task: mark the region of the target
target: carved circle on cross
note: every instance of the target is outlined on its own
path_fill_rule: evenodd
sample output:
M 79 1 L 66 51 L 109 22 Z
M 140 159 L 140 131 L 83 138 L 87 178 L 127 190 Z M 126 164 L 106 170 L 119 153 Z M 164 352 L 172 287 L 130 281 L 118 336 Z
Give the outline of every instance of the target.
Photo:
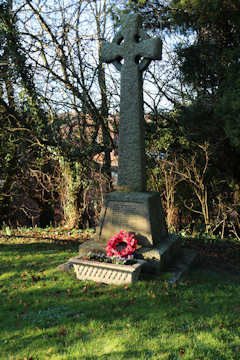
M 138 66 L 139 71 L 143 71 L 146 70 L 149 65 L 151 61 L 151 59 L 145 58 L 141 59 L 139 59 Z M 120 45 L 124 39 L 123 35 L 122 34 L 120 30 L 119 32 L 117 32 L 112 41 L 112 42 L 118 44 L 116 45 Z M 138 42 L 141 40 L 146 40 L 150 38 L 143 30 L 144 29 L 139 29 L 138 34 L 139 32 L 137 39 L 136 37 L 136 42 Z M 114 60 L 112 63 L 118 71 L 121 71 L 122 64 L 121 63 L 122 58 L 117 59 L 119 60 Z

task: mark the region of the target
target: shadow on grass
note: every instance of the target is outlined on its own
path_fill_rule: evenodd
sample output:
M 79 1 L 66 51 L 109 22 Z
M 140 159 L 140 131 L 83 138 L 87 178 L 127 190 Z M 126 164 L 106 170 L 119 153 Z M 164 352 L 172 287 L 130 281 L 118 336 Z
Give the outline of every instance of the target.
M 151 356 L 157 355 L 153 352 L 147 349 L 146 350 L 138 351 L 133 351 L 129 350 L 125 351 L 113 351 L 110 356 L 110 354 L 106 354 L 101 356 L 91 356 L 93 355 L 87 356 L 82 356 L 78 359 L 91 360 L 110 360 L 111 358 L 120 359 L 142 359 L 144 355 L 146 360 L 151 358 Z
M 19 287 L 15 301 L 31 299 L 32 305 L 37 299 L 41 299 L 41 304 L 24 314 L 25 310 L 22 306 L 22 313 L 19 322 L 19 328 L 23 329 L 35 327 L 40 327 L 46 331 L 54 326 L 69 327 L 85 326 L 87 330 L 89 322 L 94 321 L 98 324 L 103 324 L 104 327 L 119 331 L 124 330 L 120 321 L 126 317 L 132 326 L 137 327 L 146 322 L 145 331 L 156 337 L 162 329 L 167 333 L 172 331 L 176 334 L 184 334 L 188 329 L 191 335 L 191 327 L 197 326 L 203 332 L 210 332 L 212 324 L 217 324 L 219 316 L 231 315 L 228 309 L 237 305 L 238 289 L 231 287 L 231 291 L 226 291 L 227 282 L 222 282 L 219 287 L 219 278 L 207 274 L 200 280 L 196 275 L 190 280 L 184 281 L 175 289 L 167 289 L 165 283 L 157 281 L 139 282 L 137 286 L 127 287 L 112 287 L 86 282 L 76 281 L 73 274 L 69 275 L 67 287 L 72 285 L 72 288 L 61 288 L 64 279 L 54 277 L 36 282 L 28 283 L 28 288 Z M 93 336 L 89 330 L 88 334 L 82 333 L 82 339 L 87 341 Z M 16 331 L 12 322 L 13 328 L 8 330 Z M 12 312 L 12 308 L 7 307 L 8 311 Z M 45 281 L 49 285 L 46 290 Z
M 30 240 L 34 239 L 35 240 L 44 242 L 45 241 L 49 243 L 50 244 L 58 244 L 67 245 L 73 244 L 71 245 L 77 244 L 79 245 L 80 244 L 88 240 L 89 240 L 89 238 L 85 239 L 75 238 L 77 239 L 73 240 L 69 238 L 54 238 L 53 236 L 51 237 L 38 236 L 26 235 L 3 235 L 5 236 L 0 235 L 0 241 L 2 241 L 2 244 L 11 244 L 10 242 L 15 239 L 21 240 L 20 239 Z
M 14 243 L 10 244 L 8 243 L 6 244 L 5 242 L 3 243 L 0 242 L 0 252 L 10 252 L 14 250 L 25 253 L 26 252 L 30 252 L 38 250 L 38 251 L 51 250 L 57 250 L 55 251 L 66 249 L 70 249 L 77 250 L 79 246 L 80 243 L 68 241 L 60 242 L 59 243 L 57 239 L 55 242 L 51 243 L 37 242 L 25 244 L 18 244 Z M 46 238 L 42 238 L 43 240 Z
M 40 243 L 17 244 L 4 244 L 0 243 L 0 254 L 1 258 L 0 265 L 0 276 L 9 272 L 9 278 L 5 277 L 4 280 L 10 280 L 10 276 L 12 281 L 18 282 L 18 279 L 24 271 L 30 271 L 34 272 L 45 270 L 56 267 L 62 263 L 67 261 L 71 257 L 78 253 L 78 249 L 79 245 L 77 243 L 71 244 L 64 244 L 44 243 Z
M 142 359 L 146 360 L 151 359 L 158 359 L 179 360 L 184 357 L 183 349 L 181 349 L 177 346 L 173 346 L 170 350 L 167 346 L 163 346 L 159 344 L 159 349 L 156 351 L 152 351 L 149 349 L 144 349 L 140 351 L 133 351 L 129 350 L 125 351 L 114 351 L 110 354 L 106 354 L 101 356 L 86 356 L 84 355 L 77 358 L 82 360 L 100 360 L 123 359 Z M 220 350 L 218 351 L 211 346 L 206 346 L 202 349 L 206 355 L 210 352 L 214 359 L 226 359 L 228 358 L 223 356 Z M 165 356 L 160 358 L 159 356 Z M 76 358 L 71 358 L 75 360 Z

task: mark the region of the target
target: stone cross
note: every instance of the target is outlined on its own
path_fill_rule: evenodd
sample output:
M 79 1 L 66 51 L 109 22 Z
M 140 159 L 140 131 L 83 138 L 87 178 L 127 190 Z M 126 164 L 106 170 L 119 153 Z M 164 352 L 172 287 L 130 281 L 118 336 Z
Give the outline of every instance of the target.
M 117 69 L 121 72 L 121 87 L 120 110 L 119 140 L 118 179 L 118 190 L 130 192 L 145 192 L 145 151 L 144 128 L 143 91 L 143 86 L 142 73 L 148 66 L 152 60 L 161 60 L 162 40 L 159 38 L 150 39 L 141 27 L 141 17 L 138 15 L 126 14 L 121 16 L 121 29 L 115 36 L 112 43 L 104 42 L 102 48 L 102 61 L 108 63 L 113 63 Z

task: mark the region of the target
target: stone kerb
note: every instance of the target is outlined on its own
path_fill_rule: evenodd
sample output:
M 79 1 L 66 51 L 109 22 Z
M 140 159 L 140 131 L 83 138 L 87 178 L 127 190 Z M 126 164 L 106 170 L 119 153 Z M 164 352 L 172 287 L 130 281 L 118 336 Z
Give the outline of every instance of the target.
M 77 257 L 69 260 L 74 268 L 76 275 L 77 279 L 82 280 L 90 280 L 98 282 L 102 282 L 108 284 L 114 284 L 118 285 L 125 284 L 129 284 L 133 283 L 138 280 L 138 279 L 142 265 L 144 265 L 145 261 L 141 260 L 132 265 L 126 265 L 106 263 L 100 263 L 93 261 L 86 260 L 82 260 Z

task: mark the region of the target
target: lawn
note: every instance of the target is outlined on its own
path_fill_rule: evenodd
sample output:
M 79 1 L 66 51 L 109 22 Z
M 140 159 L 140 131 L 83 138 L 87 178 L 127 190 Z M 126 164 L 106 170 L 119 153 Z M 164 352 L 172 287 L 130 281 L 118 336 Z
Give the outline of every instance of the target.
M 26 231 L 15 237 L 12 233 L 7 237 L 0 234 L 0 359 L 8 360 L 67 359 L 99 360 L 104 359 L 114 360 L 121 359 L 154 359 L 176 360 L 180 359 L 203 360 L 240 359 L 240 285 L 238 277 L 227 271 L 220 271 L 204 266 L 187 273 L 175 284 L 171 285 L 165 280 L 158 277 L 143 277 L 133 286 L 113 286 L 77 281 L 74 272 L 68 274 L 56 271 L 57 266 L 77 254 L 78 244 L 75 240 L 81 237 L 88 238 L 88 234 L 67 233 L 67 236 L 57 231 L 46 232 L 38 230 L 30 232 Z M 69 240 L 59 240 L 65 237 Z

